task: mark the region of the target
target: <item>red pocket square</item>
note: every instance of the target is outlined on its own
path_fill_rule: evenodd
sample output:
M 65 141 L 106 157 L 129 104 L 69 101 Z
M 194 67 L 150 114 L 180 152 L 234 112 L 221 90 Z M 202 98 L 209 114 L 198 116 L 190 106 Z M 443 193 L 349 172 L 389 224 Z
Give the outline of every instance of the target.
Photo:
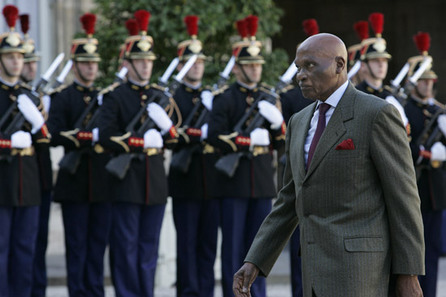
M 338 145 L 337 144 L 336 150 L 354 150 L 355 148 L 352 138 L 351 140 L 350 138 L 345 140 Z

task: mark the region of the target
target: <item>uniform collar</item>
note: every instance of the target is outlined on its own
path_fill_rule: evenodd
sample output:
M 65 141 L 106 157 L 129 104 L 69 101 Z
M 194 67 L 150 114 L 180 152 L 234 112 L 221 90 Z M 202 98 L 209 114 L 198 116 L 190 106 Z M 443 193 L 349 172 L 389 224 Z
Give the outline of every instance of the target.
M 372 93 L 370 94 L 382 93 L 384 89 L 382 84 L 379 88 L 376 88 L 367 83 L 367 81 L 364 81 L 366 88 L 365 88 L 367 92 Z
M 97 89 L 94 87 L 96 86 L 92 85 L 88 87 L 87 87 L 83 85 L 77 81 L 74 81 L 73 84 L 78 91 L 83 92 L 91 92 Z
M 144 85 L 139 84 L 136 82 L 130 79 L 129 78 L 127 82 L 131 89 L 138 91 L 144 90 L 148 90 L 150 88 L 150 84 L 148 83 Z
M 245 84 L 239 81 L 235 82 L 237 83 L 237 87 L 241 92 L 245 93 L 252 92 L 256 92 L 258 91 L 258 87 L 257 87 L 258 85 L 254 86 L 256 87 L 251 87 L 251 88 Z
M 186 91 L 187 92 L 191 93 L 196 92 L 200 92 L 202 89 L 202 85 L 201 83 L 196 86 L 194 86 L 186 82 L 183 82 L 184 87 Z
M 1 78 L 0 79 L 0 87 L 5 90 L 9 91 L 10 90 L 16 90 L 20 88 L 20 83 L 18 80 L 15 84 L 11 84 L 5 81 Z

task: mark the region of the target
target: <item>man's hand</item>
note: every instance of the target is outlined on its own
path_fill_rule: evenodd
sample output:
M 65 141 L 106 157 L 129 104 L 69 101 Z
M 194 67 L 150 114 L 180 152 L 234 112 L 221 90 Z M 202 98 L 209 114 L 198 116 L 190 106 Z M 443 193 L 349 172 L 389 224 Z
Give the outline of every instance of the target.
M 246 296 L 247 297 L 251 296 L 250 293 L 250 288 L 252 284 L 258 275 L 259 269 L 254 264 L 247 262 L 235 273 L 233 280 L 233 292 L 236 297 L 242 297 Z
M 32 129 L 31 133 L 34 134 L 44 125 L 44 119 L 42 115 L 36 106 L 27 95 L 23 94 L 19 95 L 17 100 L 18 102 L 18 107 L 20 111 L 28 122 L 32 124 Z
M 396 284 L 396 296 L 399 297 L 422 297 L 423 293 L 419 283 L 418 278 L 417 276 L 405 275 L 400 275 L 397 277 Z
M 271 130 L 272 128 L 274 130 L 280 128 L 284 120 L 282 114 L 276 106 L 264 100 L 261 100 L 258 104 L 260 114 L 268 121 L 271 123 Z
M 169 131 L 173 124 L 171 120 L 165 111 L 161 106 L 156 103 L 151 102 L 153 103 L 149 103 L 147 107 L 148 115 L 155 123 L 161 130 L 161 133 L 164 134 Z
M 442 114 L 441 116 L 440 114 L 437 120 L 438 125 L 440 129 L 444 136 L 445 135 L 446 137 L 446 115 Z

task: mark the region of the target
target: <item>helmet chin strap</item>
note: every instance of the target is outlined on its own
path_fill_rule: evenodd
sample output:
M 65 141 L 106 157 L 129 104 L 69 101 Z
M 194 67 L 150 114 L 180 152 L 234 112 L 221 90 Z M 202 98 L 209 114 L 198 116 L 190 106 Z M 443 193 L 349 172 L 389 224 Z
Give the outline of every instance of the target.
M 78 63 L 76 62 L 75 61 L 74 65 L 76 69 L 77 73 L 79 77 L 84 83 L 87 82 L 89 81 L 85 78 L 86 77 L 82 75 L 82 73 L 78 67 Z
M 131 66 L 137 77 L 140 82 L 144 81 L 144 80 L 136 69 L 133 63 L 133 61 L 134 60 L 130 59 L 128 60 Z
M 416 95 L 419 98 L 424 100 L 426 97 L 427 96 L 423 96 L 421 93 L 420 94 L 417 84 L 414 88 Z
M 238 66 L 241 71 L 241 72 L 245 79 L 247 84 L 250 84 L 255 82 L 251 80 L 246 73 L 243 68 L 241 64 L 239 63 L 237 63 Z

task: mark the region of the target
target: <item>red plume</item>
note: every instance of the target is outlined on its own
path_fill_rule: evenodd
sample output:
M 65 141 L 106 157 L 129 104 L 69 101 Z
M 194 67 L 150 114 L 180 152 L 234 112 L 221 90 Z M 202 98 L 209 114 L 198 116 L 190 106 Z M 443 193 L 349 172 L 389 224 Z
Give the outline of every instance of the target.
M 28 33 L 29 29 L 29 15 L 27 14 L 23 14 L 21 15 L 20 16 L 20 20 L 22 32 L 26 35 Z
M 308 37 L 319 33 L 319 28 L 316 19 L 312 18 L 313 19 L 307 19 L 303 21 L 302 26 L 303 24 L 303 29 L 305 33 Z
M 131 36 L 138 35 L 139 31 L 138 24 L 136 20 L 134 19 L 128 19 L 125 23 L 125 25 L 128 31 L 128 34 Z
M 19 16 L 18 8 L 16 6 L 12 5 L 6 5 L 3 9 L 3 14 L 9 27 L 10 28 L 14 28 L 17 20 Z
M 383 31 L 384 19 L 384 15 L 381 13 L 373 13 L 369 15 L 369 21 L 371 25 L 372 29 L 377 37 L 380 37 Z
M 137 10 L 134 14 L 134 16 L 137 22 L 140 31 L 147 32 L 148 28 L 149 20 L 151 15 L 149 11 L 143 10 Z
M 366 39 L 369 38 L 369 26 L 367 21 L 359 21 L 355 23 L 354 24 L 354 29 L 357 35 L 361 41 Z
M 429 33 L 423 32 L 417 32 L 419 33 L 415 35 L 414 34 L 413 39 L 420 53 L 425 54 L 423 53 L 427 53 L 430 47 L 430 37 Z
M 96 16 L 95 14 L 90 13 L 86 13 L 80 17 L 80 21 L 84 30 L 87 35 L 93 35 L 95 30 Z
M 237 21 L 236 24 L 239 34 L 242 38 L 243 39 L 247 38 L 248 32 L 247 27 L 247 23 L 245 19 L 243 19 Z
M 184 18 L 184 22 L 186 25 L 188 33 L 191 36 L 197 36 L 198 34 L 198 20 L 199 20 L 198 16 L 194 15 L 189 15 Z
M 255 36 L 257 32 L 258 26 L 258 17 L 253 15 L 249 15 L 246 19 L 247 25 L 248 35 L 252 37 L 256 37 Z

